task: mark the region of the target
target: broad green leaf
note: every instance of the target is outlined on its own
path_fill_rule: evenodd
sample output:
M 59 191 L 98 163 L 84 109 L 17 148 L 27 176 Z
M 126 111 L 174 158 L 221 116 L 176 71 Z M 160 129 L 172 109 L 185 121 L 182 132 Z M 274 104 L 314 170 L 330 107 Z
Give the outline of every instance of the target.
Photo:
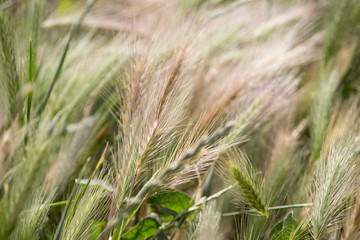
M 293 217 L 293 213 L 292 211 L 288 213 L 288 214 L 284 220 L 275 225 L 270 234 L 270 235 L 269 239 L 276 240 L 289 240 L 291 235 L 292 231 L 295 230 L 298 224 L 296 220 Z
M 142 240 L 150 237 L 154 234 L 155 234 L 158 229 L 160 225 L 160 223 L 153 217 L 146 217 L 139 223 L 123 235 L 122 235 L 121 239 Z
M 184 193 L 176 190 L 171 189 L 167 189 L 164 191 L 162 191 L 149 198 L 148 201 L 150 204 L 155 205 L 161 206 L 165 208 L 167 208 L 174 211 L 178 213 L 179 212 L 184 210 L 190 207 L 192 203 L 191 197 Z

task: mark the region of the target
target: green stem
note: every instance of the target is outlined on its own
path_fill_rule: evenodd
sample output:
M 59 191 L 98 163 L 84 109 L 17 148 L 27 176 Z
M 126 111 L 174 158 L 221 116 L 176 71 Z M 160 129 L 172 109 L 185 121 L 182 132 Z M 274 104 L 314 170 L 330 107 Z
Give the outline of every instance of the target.
M 30 40 L 30 44 L 29 61 L 29 82 L 32 84 L 34 84 L 34 58 L 33 45 L 32 40 Z M 32 89 L 29 94 L 28 97 L 27 115 L 27 123 L 31 122 L 30 121 L 31 107 L 33 93 L 33 89 Z
M 309 207 L 315 205 L 312 203 L 307 203 L 303 204 L 298 204 L 288 205 L 278 206 L 270 207 L 266 210 L 278 210 L 283 209 L 296 208 Z M 254 213 L 258 212 L 257 210 L 253 209 L 245 211 L 243 211 L 231 212 L 223 214 L 222 216 L 226 217 L 227 216 L 233 216 L 241 214 Z
M 59 201 L 61 202 L 57 202 L 47 205 L 50 207 L 54 207 L 66 205 L 69 201 Z
M 77 22 L 73 25 L 72 26 L 70 31 L 69 36 L 64 49 L 58 66 L 55 74 L 51 82 L 47 93 L 44 101 L 39 110 L 38 114 L 41 115 L 46 106 L 54 86 L 56 82 L 60 76 L 61 72 L 70 44 L 71 41 L 74 34 L 84 19 L 87 14 L 90 10 L 97 0 L 90 0 L 86 5 L 80 17 Z

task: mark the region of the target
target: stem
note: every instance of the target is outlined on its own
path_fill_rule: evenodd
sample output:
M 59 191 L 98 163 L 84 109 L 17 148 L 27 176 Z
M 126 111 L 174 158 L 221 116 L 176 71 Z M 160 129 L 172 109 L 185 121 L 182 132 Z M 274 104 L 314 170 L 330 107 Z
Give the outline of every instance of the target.
M 199 208 L 201 205 L 206 203 L 210 201 L 219 197 L 234 187 L 233 185 L 232 185 L 214 194 L 207 198 L 206 197 L 202 197 L 197 204 L 190 208 L 189 208 L 188 212 L 189 212 L 199 209 Z
M 68 202 L 69 201 L 59 201 L 61 202 L 57 202 L 47 205 L 50 207 L 54 207 L 66 205 Z
M 315 205 L 312 203 L 307 203 L 303 204 L 298 204 L 288 205 L 278 206 L 270 207 L 266 210 L 278 210 L 283 209 L 296 208 L 309 207 Z M 243 211 L 231 212 L 223 214 L 222 216 L 226 217 L 227 216 L 235 216 L 235 215 L 251 213 L 255 213 L 258 211 L 254 209 L 250 209 L 252 210 Z
M 29 58 L 29 82 L 32 84 L 34 84 L 34 57 L 33 44 L 31 39 L 30 41 Z M 33 93 L 33 89 L 32 89 L 28 96 L 27 116 L 27 118 L 26 119 L 28 124 L 30 122 L 31 106 Z M 32 87 L 34 87 L 33 85 Z

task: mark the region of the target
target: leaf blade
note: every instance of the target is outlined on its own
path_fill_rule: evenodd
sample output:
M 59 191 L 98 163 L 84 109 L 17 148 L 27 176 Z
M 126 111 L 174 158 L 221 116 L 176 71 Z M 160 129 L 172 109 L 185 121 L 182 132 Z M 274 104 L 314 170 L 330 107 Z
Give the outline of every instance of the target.
M 166 190 L 156 194 L 148 199 L 148 202 L 153 205 L 158 205 L 171 210 L 177 212 L 177 213 L 189 208 L 191 205 L 192 201 L 191 197 L 184 193 L 173 189 L 166 189 Z

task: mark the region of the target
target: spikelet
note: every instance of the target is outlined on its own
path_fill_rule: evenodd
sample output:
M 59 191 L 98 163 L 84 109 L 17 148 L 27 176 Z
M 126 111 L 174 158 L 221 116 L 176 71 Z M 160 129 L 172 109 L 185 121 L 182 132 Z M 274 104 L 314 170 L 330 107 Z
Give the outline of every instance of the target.
M 255 169 L 250 160 L 244 153 L 240 151 L 232 150 L 230 153 L 224 154 L 221 164 L 221 169 L 223 177 L 228 183 L 237 185 L 233 193 L 242 201 L 254 209 L 260 214 L 267 218 L 268 218 L 268 214 L 267 207 L 264 200 L 262 195 L 258 177 L 257 177 Z
M 312 203 L 314 204 L 310 211 L 311 231 L 314 239 L 322 239 L 327 232 L 340 224 L 341 225 L 349 214 L 349 206 L 353 205 L 349 199 L 354 195 L 355 189 L 357 158 L 360 150 L 358 141 L 353 137 L 344 137 L 340 140 L 332 143 L 329 152 L 325 151 L 321 152 L 320 158 L 315 173 L 315 180 L 314 189 L 311 194 Z

